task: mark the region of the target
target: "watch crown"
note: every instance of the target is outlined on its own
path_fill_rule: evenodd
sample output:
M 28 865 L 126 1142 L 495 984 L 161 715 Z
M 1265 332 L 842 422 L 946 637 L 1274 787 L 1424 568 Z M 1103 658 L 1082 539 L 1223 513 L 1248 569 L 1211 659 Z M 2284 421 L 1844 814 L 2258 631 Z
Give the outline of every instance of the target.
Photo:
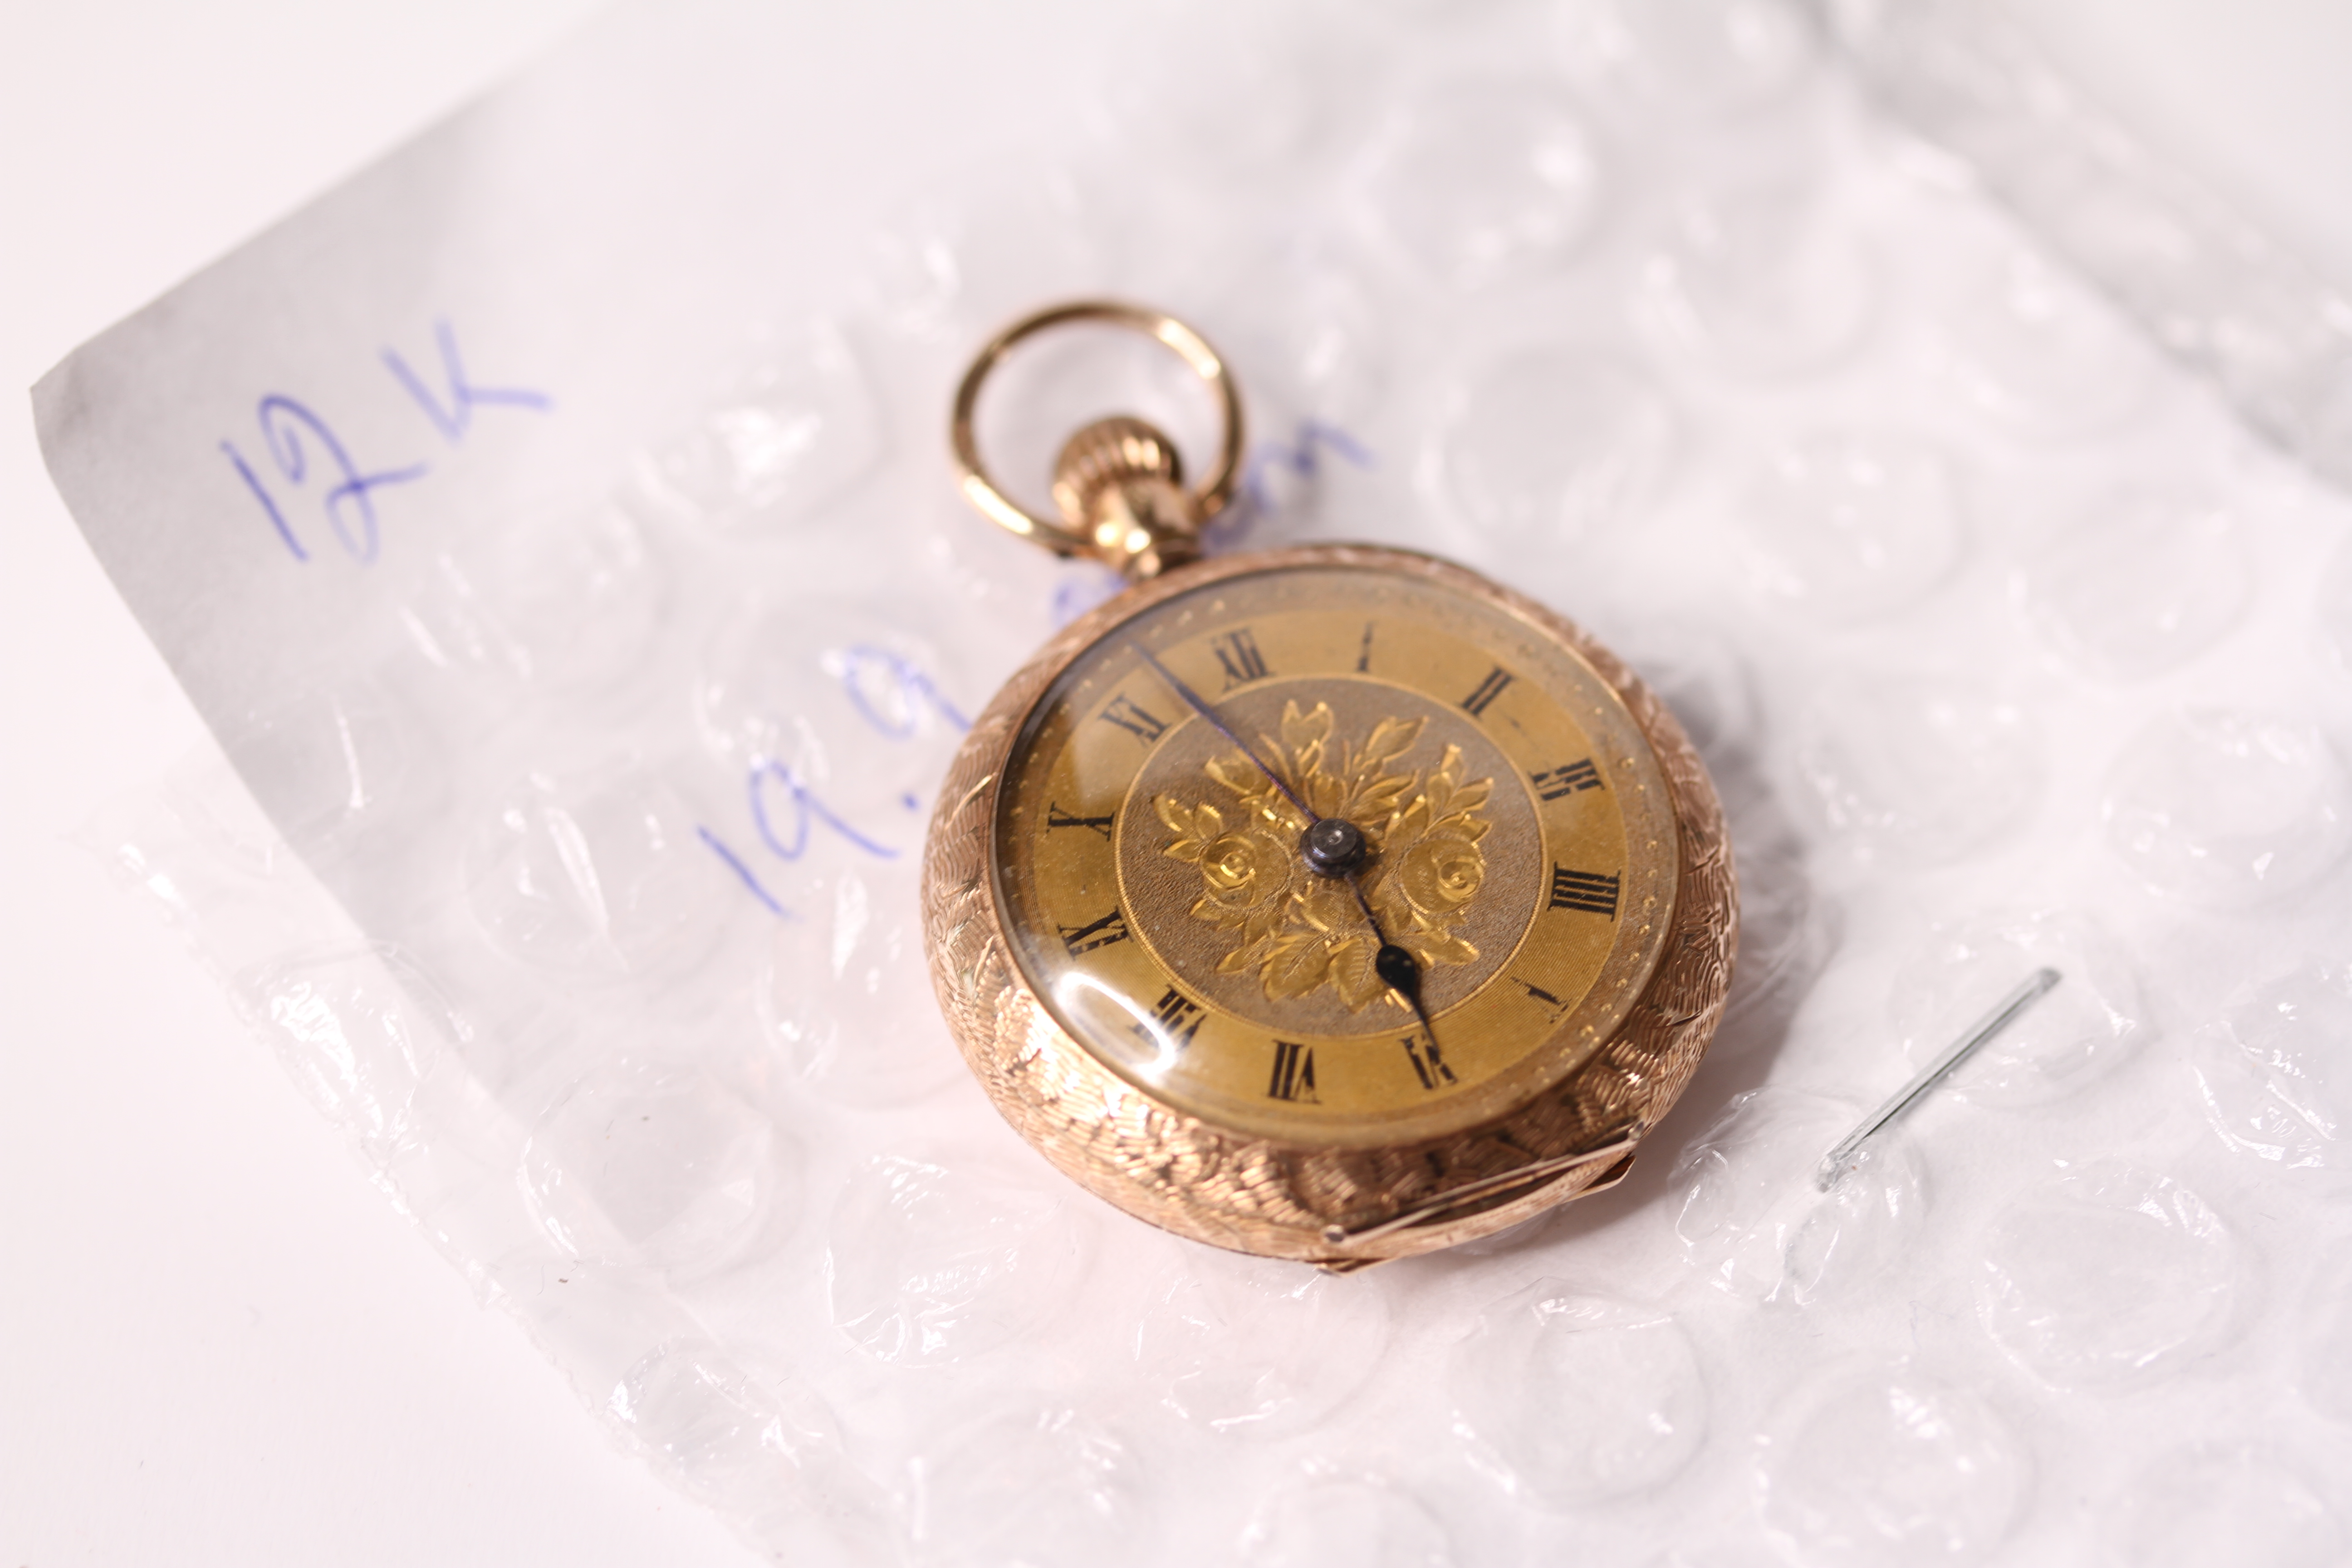
M 1051 494 L 1068 526 L 1088 538 L 1098 558 L 1132 577 L 1145 577 L 1197 554 L 1196 538 L 1202 522 L 1195 499 L 1184 489 L 1181 458 L 1172 442 L 1152 425 L 1129 416 L 1114 416 L 1087 426 L 1070 437 L 1057 458 Z

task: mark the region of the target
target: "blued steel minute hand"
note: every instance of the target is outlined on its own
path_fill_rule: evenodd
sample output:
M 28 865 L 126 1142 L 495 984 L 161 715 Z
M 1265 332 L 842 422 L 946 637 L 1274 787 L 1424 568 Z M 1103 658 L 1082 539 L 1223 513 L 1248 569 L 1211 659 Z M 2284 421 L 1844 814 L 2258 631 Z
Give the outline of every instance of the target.
M 1149 664 L 1172 689 L 1222 736 L 1245 756 L 1300 813 L 1310 825 L 1319 822 L 1318 815 L 1311 809 L 1298 794 L 1223 721 L 1211 705 L 1149 650 L 1131 639 L 1127 639 L 1128 647 Z
M 1389 942 L 1360 882 L 1369 848 L 1360 827 L 1342 819 L 1323 817 L 1310 808 L 1292 786 L 1234 732 L 1205 700 L 1139 643 L 1129 638 L 1126 646 L 1153 668 L 1180 697 L 1255 766 L 1309 824 L 1301 839 L 1301 852 L 1311 868 L 1321 875 L 1344 879 L 1380 945 L 1373 963 L 1376 975 L 1408 1004 L 1433 1048 L 1436 1043 L 1433 1026 L 1421 995 L 1421 963 L 1409 950 Z

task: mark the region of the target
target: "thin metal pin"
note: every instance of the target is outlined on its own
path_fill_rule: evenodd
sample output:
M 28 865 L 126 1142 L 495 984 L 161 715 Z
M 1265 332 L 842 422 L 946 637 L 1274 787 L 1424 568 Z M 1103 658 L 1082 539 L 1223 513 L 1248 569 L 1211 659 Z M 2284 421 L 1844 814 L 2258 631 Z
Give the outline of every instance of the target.
M 1864 1143 L 1893 1121 L 1903 1114 L 1966 1060 L 2061 982 L 2062 974 L 2054 968 L 2042 967 L 2021 984 L 1932 1063 L 1862 1122 L 1825 1157 L 1817 1173 L 1816 1187 L 1826 1194 L 1839 1182 Z

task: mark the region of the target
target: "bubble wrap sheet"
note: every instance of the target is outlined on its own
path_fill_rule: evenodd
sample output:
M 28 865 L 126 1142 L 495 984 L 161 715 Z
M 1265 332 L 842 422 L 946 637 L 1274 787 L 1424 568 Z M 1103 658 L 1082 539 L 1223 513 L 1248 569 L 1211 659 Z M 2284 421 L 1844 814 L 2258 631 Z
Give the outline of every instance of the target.
M 391 1201 L 541 1344 L 616 1436 L 783 1561 L 949 1564 L 2326 1563 L 2352 1552 L 2352 1067 L 2350 510 L 2038 247 L 1954 159 L 1879 119 L 1804 14 L 1756 0 L 1569 0 L 1105 15 L 1078 5 L 771 12 L 713 5 L 624 10 L 551 61 L 86 347 L 38 391 L 46 449 L 75 513 L 222 743 L 109 826 L 108 853 L 178 919 Z M 1102 291 L 1185 313 L 1230 354 L 1251 405 L 1246 505 L 1219 547 L 1362 538 L 1447 554 L 1538 596 L 1611 639 L 1666 693 L 1706 753 L 1732 816 L 1746 932 L 1729 1016 L 1698 1079 L 1618 1191 L 1456 1252 L 1337 1279 L 1178 1243 L 1084 1197 L 1009 1133 L 968 1079 L 933 1009 L 918 933 L 915 859 L 932 791 L 967 720 L 1034 646 L 1117 585 L 1000 535 L 957 500 L 943 455 L 946 396 L 974 343 L 1019 309 Z M 1149 360 L 1097 340 L 1042 359 L 983 413 L 1003 469 L 1039 489 L 1054 441 L 1108 395 L 1200 444 L 1207 414 Z M 1843 1131 L 2040 965 L 2064 981 L 1823 1196 L 1811 1173 Z

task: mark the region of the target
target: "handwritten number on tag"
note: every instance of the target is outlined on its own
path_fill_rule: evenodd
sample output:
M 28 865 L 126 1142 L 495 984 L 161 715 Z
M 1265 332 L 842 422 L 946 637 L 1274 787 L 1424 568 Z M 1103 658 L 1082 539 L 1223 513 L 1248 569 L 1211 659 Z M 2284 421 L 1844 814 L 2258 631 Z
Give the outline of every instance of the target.
M 747 781 L 748 805 L 758 837 L 772 855 L 789 863 L 800 860 L 807 852 L 819 827 L 864 855 L 880 860 L 898 860 L 905 851 L 867 836 L 845 821 L 784 763 L 764 757 L 752 763 Z M 971 721 L 940 692 L 929 674 L 902 656 L 872 645 L 855 645 L 838 665 L 827 659 L 852 704 L 875 732 L 892 742 L 910 741 L 918 734 L 919 708 L 927 707 L 959 731 L 969 731 Z M 782 919 L 797 918 L 764 887 L 751 865 L 709 827 L 698 827 L 698 836 L 760 903 Z M 909 811 L 919 811 L 921 802 L 908 793 L 898 803 Z
M 789 767 L 772 760 L 763 760 L 752 769 L 749 782 L 750 808 L 761 837 L 772 851 L 785 860 L 798 860 L 808 847 L 813 825 L 821 825 L 870 856 L 883 859 L 898 859 L 900 850 L 873 841 L 840 819 L 811 792 Z M 770 800 L 780 793 L 792 813 L 789 840 L 779 834 L 770 814 Z

